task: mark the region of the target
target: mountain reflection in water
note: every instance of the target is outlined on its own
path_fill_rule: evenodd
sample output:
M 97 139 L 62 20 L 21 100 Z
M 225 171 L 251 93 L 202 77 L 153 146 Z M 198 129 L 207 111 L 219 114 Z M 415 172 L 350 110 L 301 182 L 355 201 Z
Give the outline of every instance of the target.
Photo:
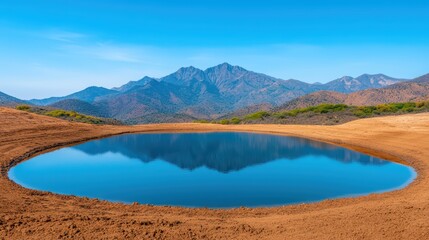
M 224 173 L 241 170 L 249 166 L 265 163 L 281 159 L 293 160 L 310 155 L 320 157 L 327 157 L 345 163 L 353 163 L 379 165 L 389 163 L 381 159 L 356 152 L 351 150 L 320 142 L 299 138 L 274 135 L 247 133 L 219 132 L 207 134 L 207 133 L 137 134 L 125 135 L 92 141 L 72 147 L 91 155 L 103 154 L 108 152 L 119 153 L 130 158 L 138 159 L 144 162 L 150 162 L 156 160 L 163 160 L 184 169 L 192 170 L 203 166 Z

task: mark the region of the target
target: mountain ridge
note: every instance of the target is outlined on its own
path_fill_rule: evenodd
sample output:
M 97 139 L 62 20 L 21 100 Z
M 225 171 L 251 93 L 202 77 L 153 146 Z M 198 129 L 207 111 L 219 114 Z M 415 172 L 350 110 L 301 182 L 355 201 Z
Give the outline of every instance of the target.
M 284 80 L 248 70 L 239 66 L 234 66 L 227 63 L 224 63 L 202 70 L 192 66 L 179 68 L 176 72 L 160 78 L 153 78 L 146 76 L 139 80 L 129 82 L 118 87 L 110 89 L 99 87 L 89 87 L 81 91 L 62 97 L 56 97 L 44 99 L 33 99 L 29 102 L 36 105 L 52 105 L 56 107 L 63 107 L 68 110 L 80 110 L 87 114 L 96 114 L 95 116 L 115 118 L 126 122 L 141 123 L 134 119 L 144 122 L 145 116 L 161 116 L 164 120 L 169 115 L 181 116 L 181 119 L 189 119 L 200 118 L 213 119 L 235 111 L 253 106 L 269 106 L 277 107 L 292 100 L 314 92 L 334 89 L 340 92 L 349 93 L 358 89 L 374 87 L 384 87 L 406 80 L 393 78 L 380 74 L 364 74 L 354 78 L 350 77 L 337 79 L 324 84 L 312 84 L 293 79 Z
M 395 102 L 424 101 L 429 99 L 429 74 L 427 74 L 405 82 L 401 82 L 381 88 L 368 89 L 346 94 L 332 91 L 321 91 L 308 94 L 290 101 L 276 108 L 276 111 L 287 110 L 306 107 L 313 106 L 325 103 L 336 104 L 345 104 L 354 106 L 373 105 Z
M 344 76 L 338 79 L 329 82 L 325 84 L 321 84 L 327 88 L 323 90 L 334 91 L 345 93 L 348 93 L 363 90 L 370 88 L 380 88 L 388 86 L 397 83 L 402 82 L 407 80 L 405 79 L 398 79 L 387 76 L 379 73 L 380 74 L 363 74 L 359 76 L 354 78 L 350 76 Z
M 27 104 L 28 102 L 14 97 L 2 92 L 0 92 L 0 106 L 13 106 L 21 104 Z
M 117 93 L 117 91 L 105 88 L 103 87 L 91 86 L 82 90 L 63 97 L 53 97 L 42 99 L 31 99 L 27 101 L 29 102 L 36 105 L 41 105 L 43 106 L 48 105 L 64 100 L 70 99 L 74 99 L 83 101 L 88 102 L 92 102 L 96 100 L 98 98 Z

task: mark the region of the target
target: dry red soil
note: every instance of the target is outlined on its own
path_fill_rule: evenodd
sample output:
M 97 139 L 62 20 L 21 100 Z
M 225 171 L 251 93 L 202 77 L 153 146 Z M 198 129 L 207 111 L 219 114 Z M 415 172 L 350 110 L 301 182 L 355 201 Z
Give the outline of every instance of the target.
M 0 239 L 60 239 L 64 238 L 85 239 L 262 239 L 429 239 L 429 114 L 403 115 L 359 120 L 336 126 L 260 125 L 246 125 L 228 126 L 209 124 L 164 124 L 133 126 L 96 126 L 69 122 L 6 108 L 0 108 Z M 111 135 L 135 132 L 197 132 L 199 131 L 246 131 L 298 136 L 336 144 L 380 157 L 410 165 L 415 168 L 418 174 L 417 179 L 407 187 L 401 190 L 380 194 L 373 194 L 363 197 L 328 200 L 317 203 L 268 208 L 241 208 L 224 210 L 196 209 L 152 206 L 136 204 L 128 205 L 92 199 L 64 196 L 26 189 L 8 180 L 7 173 L 10 167 L 33 156 L 61 147 Z

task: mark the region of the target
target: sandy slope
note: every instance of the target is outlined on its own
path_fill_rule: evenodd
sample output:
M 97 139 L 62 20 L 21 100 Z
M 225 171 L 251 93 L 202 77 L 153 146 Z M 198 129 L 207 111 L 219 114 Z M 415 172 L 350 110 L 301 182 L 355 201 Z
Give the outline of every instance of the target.
M 73 237 L 77 239 L 122 239 L 127 238 L 150 239 L 363 239 L 429 239 L 429 114 L 407 115 L 360 120 L 337 126 L 296 126 L 262 125 L 230 126 L 195 124 L 172 124 L 125 127 L 99 126 L 72 123 L 0 107 L 0 162 L 1 166 L 0 187 L 0 239 L 52 239 Z M 56 195 L 25 189 L 7 179 L 7 171 L 11 165 L 43 150 L 103 136 L 127 132 L 162 131 L 210 131 L 213 130 L 231 130 L 268 132 L 306 137 L 342 145 L 412 165 L 418 171 L 419 177 L 409 187 L 398 191 L 355 198 L 323 201 L 319 203 L 272 208 L 217 210 L 116 204 L 102 201 Z

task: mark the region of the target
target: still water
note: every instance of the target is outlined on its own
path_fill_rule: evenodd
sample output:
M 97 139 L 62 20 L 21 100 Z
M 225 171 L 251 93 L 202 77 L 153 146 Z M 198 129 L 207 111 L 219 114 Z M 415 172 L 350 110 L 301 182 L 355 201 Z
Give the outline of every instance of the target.
M 371 193 L 388 191 L 405 187 L 414 179 L 416 174 L 412 168 L 336 146 L 300 138 L 260 134 L 227 132 L 223 133 L 132 134 L 105 138 L 58 150 L 35 157 L 12 168 L 8 173 L 11 179 L 24 187 L 57 193 L 130 203 L 135 202 L 146 204 L 217 208 L 271 206 L 319 201 L 324 199 L 363 195 Z

